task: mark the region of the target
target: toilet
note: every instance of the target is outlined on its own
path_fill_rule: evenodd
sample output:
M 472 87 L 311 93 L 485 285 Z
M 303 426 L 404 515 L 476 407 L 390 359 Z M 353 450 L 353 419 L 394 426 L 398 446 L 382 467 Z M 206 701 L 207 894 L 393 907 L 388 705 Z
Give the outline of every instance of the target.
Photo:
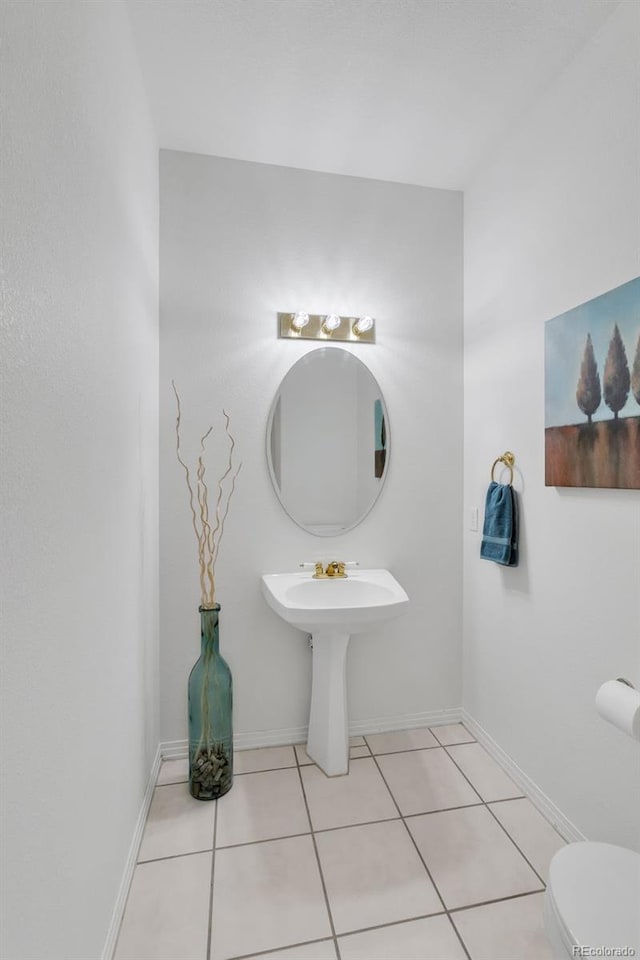
M 593 956 L 615 956 L 640 957 L 640 853 L 607 843 L 584 841 L 570 844 L 556 852 L 551 862 L 544 906 L 545 929 L 550 943 L 554 960 L 567 960 L 581 955 L 579 947 L 612 951 L 589 954 Z

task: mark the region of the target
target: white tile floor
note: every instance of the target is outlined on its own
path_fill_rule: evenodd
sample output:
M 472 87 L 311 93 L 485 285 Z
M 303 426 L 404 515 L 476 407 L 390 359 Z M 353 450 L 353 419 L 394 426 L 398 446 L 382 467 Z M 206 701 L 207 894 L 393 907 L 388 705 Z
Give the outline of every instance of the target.
M 352 738 L 350 771 L 347 777 L 328 778 L 309 760 L 303 745 L 244 751 L 235 755 L 233 789 L 217 802 L 197 802 L 187 793 L 187 760 L 170 760 L 162 765 L 141 846 L 114 960 L 313 960 L 551 960 L 543 928 L 543 892 L 549 861 L 563 840 L 461 724 Z

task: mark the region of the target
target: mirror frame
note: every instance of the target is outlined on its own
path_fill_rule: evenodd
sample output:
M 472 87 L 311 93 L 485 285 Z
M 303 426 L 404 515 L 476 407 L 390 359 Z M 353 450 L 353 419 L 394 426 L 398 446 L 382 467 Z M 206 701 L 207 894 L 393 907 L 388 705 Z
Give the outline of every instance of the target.
M 325 538 L 341 536 L 357 527 L 369 514 L 378 500 L 386 481 L 389 470 L 391 447 L 391 432 L 388 411 L 384 396 L 378 381 L 369 368 L 360 358 L 350 351 L 338 346 L 323 346 L 308 351 L 296 360 L 285 372 L 278 385 L 270 407 L 266 427 L 265 448 L 268 471 L 273 491 L 286 514 L 295 524 L 311 536 Z M 310 529 L 293 516 L 289 511 L 282 498 L 273 467 L 271 455 L 271 434 L 274 417 L 282 385 L 285 379 L 294 367 L 320 350 L 338 350 L 349 355 L 355 361 L 363 366 L 373 381 L 377 389 L 382 407 L 386 433 L 386 449 L 385 465 L 378 490 L 366 509 L 354 522 L 336 532 L 320 533 Z

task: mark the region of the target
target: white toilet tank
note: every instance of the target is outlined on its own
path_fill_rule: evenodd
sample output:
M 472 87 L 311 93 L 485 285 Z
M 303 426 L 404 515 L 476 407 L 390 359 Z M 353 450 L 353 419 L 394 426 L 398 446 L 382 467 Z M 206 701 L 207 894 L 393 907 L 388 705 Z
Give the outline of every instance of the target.
M 640 854 L 611 844 L 595 842 L 578 842 L 564 847 L 555 854 L 551 862 L 545 901 L 545 924 L 555 960 L 565 960 L 581 955 L 573 948 L 584 947 L 604 950 L 591 956 L 640 958 Z

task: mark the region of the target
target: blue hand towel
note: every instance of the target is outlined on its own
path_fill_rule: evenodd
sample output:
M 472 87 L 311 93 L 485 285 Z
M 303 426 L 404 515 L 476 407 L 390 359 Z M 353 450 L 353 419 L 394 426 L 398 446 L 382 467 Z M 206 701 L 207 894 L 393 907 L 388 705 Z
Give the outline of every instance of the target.
M 517 566 L 518 560 L 517 537 L 517 503 L 515 491 L 510 485 L 500 484 L 492 481 L 489 486 L 486 497 L 483 533 L 480 556 L 503 565 Z

